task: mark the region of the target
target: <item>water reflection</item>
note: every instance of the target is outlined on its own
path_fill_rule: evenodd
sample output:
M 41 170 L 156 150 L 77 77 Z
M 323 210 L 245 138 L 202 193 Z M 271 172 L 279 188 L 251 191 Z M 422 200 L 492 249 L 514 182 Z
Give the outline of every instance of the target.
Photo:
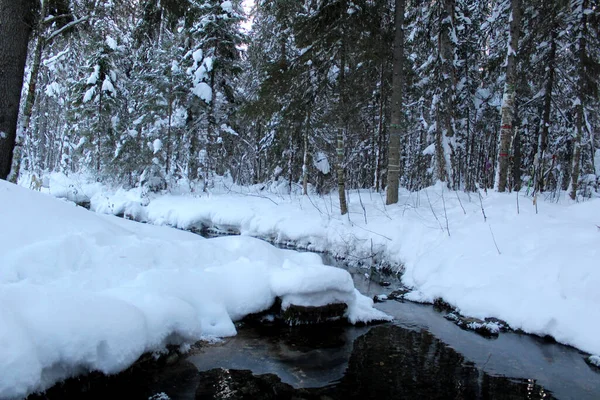
M 317 387 L 326 385 L 342 378 L 346 370 L 355 339 L 369 330 L 369 328 L 330 326 L 324 329 L 312 326 L 300 326 L 292 328 L 280 325 L 264 326 L 259 325 L 240 329 L 237 336 L 225 339 L 220 343 L 207 346 L 188 358 L 199 370 L 203 371 L 218 367 L 230 369 L 248 369 L 257 374 L 273 373 L 279 376 L 282 381 L 296 387 Z
M 242 357 L 236 365 L 236 370 L 252 370 L 254 377 L 249 372 L 239 373 L 231 369 L 214 369 L 201 373 L 201 383 L 196 394 L 198 399 L 220 399 L 225 393 L 229 399 L 340 399 L 552 399 L 552 394 L 531 380 L 512 379 L 488 375 L 471 363 L 466 362 L 464 357 L 426 331 L 418 331 L 390 324 L 372 328 L 354 341 L 349 358 L 343 356 L 348 343 L 338 341 L 339 336 L 335 329 L 324 331 L 320 329 L 322 339 L 332 334 L 333 340 L 318 340 L 317 343 L 297 335 L 281 338 L 278 346 L 276 337 L 269 338 L 270 345 L 261 348 L 261 356 L 245 350 L 254 341 L 244 334 L 241 341 L 230 341 L 222 346 L 218 354 L 223 357 L 220 363 L 229 364 L 228 355 L 237 358 L 236 353 L 241 348 Z M 333 366 L 336 371 L 341 364 L 347 367 L 341 378 L 335 382 L 327 381 L 329 368 Z M 204 359 L 204 368 L 211 366 L 206 363 L 207 357 L 213 350 L 209 349 L 193 361 Z M 281 385 L 279 379 L 289 383 L 291 375 L 295 388 L 289 385 Z M 298 362 L 299 354 L 305 354 L 308 363 Z M 276 387 L 277 395 L 263 388 Z M 274 373 L 278 378 L 273 375 L 256 375 L 265 372 Z M 318 387 L 310 388 L 310 383 L 316 383 Z M 285 347 L 285 353 L 281 353 L 281 346 Z M 319 344 L 329 343 L 320 348 Z
M 337 398 L 360 399 L 392 398 L 397 399 L 546 399 L 553 398 L 549 392 L 535 383 L 530 381 L 491 376 L 465 361 L 464 357 L 426 331 L 417 331 L 392 325 L 374 327 L 365 335 L 356 340 L 347 373 L 337 387 Z

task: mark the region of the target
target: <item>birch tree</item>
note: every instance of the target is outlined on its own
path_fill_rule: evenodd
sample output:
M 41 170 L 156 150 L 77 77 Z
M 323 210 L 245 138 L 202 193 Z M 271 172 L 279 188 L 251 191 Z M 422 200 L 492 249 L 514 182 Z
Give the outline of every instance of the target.
M 513 128 L 513 120 L 515 103 L 516 87 L 517 55 L 521 25 L 521 7 L 520 0 L 511 0 L 510 7 L 510 11 L 511 15 L 510 20 L 509 36 L 506 63 L 506 74 L 502 101 L 501 112 L 500 143 L 497 158 L 497 169 L 495 181 L 495 187 L 500 193 L 506 190 L 508 178 L 508 172 L 510 161 L 510 151 L 514 131 Z

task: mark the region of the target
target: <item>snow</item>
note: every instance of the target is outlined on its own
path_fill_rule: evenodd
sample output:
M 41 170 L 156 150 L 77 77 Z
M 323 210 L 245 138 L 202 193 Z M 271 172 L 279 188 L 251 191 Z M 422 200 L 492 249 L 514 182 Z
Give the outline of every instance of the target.
M 49 191 L 52 196 L 65 199 L 77 203 L 89 202 L 94 195 L 101 193 L 104 188 L 100 183 L 94 181 L 90 178 L 86 176 L 80 176 L 75 179 L 66 177 L 64 174 L 58 173 L 52 173 L 48 176 L 49 186 Z
M 192 56 L 195 62 L 199 62 L 202 61 L 203 55 L 203 51 L 200 49 L 198 49 L 192 53 Z
M 212 100 L 212 96 L 213 96 L 211 87 L 206 83 L 204 82 L 200 82 L 192 88 L 192 93 L 207 103 L 210 103 Z
M 91 101 L 95 93 L 95 86 L 89 88 L 86 92 L 83 99 L 83 103 L 87 103 L 87 102 Z
M 172 62 L 171 71 L 174 73 L 178 73 L 182 70 L 177 62 L 178 61 L 173 60 Z
M 331 170 L 328 158 L 326 154 L 322 152 L 318 152 L 313 159 L 313 164 L 317 170 L 324 174 L 328 174 Z
M 106 38 L 106 43 L 108 47 L 112 50 L 116 50 L 118 49 L 118 45 L 116 40 L 109 35 L 107 35 Z
M 221 184 L 217 181 L 209 196 L 194 197 L 181 190 L 182 195 L 166 194 L 152 199 L 144 206 L 137 191 L 109 191 L 91 197 L 92 209 L 101 213 L 111 213 L 122 206 L 146 222 L 186 229 L 208 226 L 239 231 L 242 235 L 259 237 L 282 243 L 292 242 L 301 247 L 328 252 L 351 259 L 371 259 L 373 254 L 379 259 L 404 268 L 403 283 L 414 290 L 405 297 L 414 301 L 431 302 L 439 296 L 456 307 L 463 316 L 476 318 L 495 317 L 505 321 L 513 328 L 540 335 L 551 335 L 559 342 L 571 345 L 592 354 L 600 354 L 600 341 L 596 338 L 600 327 L 600 250 L 598 246 L 600 218 L 600 198 L 574 204 L 565 196 L 558 202 L 538 198 L 536 208 L 531 199 L 520 192 L 517 213 L 517 194 L 481 193 L 481 203 L 477 193 L 467 194 L 450 191 L 441 184 L 413 193 L 401 190 L 398 205 L 386 206 L 384 194 L 367 191 L 348 191 L 350 217 L 340 217 L 335 193 L 324 197 L 290 194 L 285 183 L 246 188 L 236 186 L 228 181 Z M 482 205 L 487 219 L 482 216 Z
M 433 143 L 428 146 L 422 151 L 422 155 L 434 155 L 435 153 L 435 143 Z
M 55 81 L 52 82 L 46 86 L 46 88 L 45 92 L 47 96 L 52 97 L 58 97 L 62 94 L 63 89 L 61 85 Z
M 233 13 L 233 6 L 232 2 L 227 0 L 228 1 L 223 1 L 221 4 L 221 8 L 222 8 L 224 12 L 231 14 Z
M 156 154 L 162 150 L 163 144 L 161 140 L 159 139 L 155 139 L 152 144 L 153 155 L 154 154 Z
M 236 335 L 233 322 L 248 314 L 267 310 L 280 295 L 285 304 L 323 305 L 333 301 L 347 301 L 348 319 L 355 322 L 389 317 L 373 308 L 371 300 L 356 292 L 348 272 L 323 265 L 318 255 L 277 249 L 265 242 L 249 237 L 229 237 L 208 240 L 189 233 L 92 213 L 71 203 L 0 181 L 0 219 L 4 228 L 0 242 L 0 398 L 20 397 L 44 389 L 65 378 L 92 370 L 115 374 L 133 364 L 143 353 L 163 350 L 167 344 L 179 345 L 194 342 L 200 339 Z M 56 194 L 56 183 L 66 184 L 66 179 L 50 179 L 51 190 Z
M 107 91 L 111 93 L 115 93 L 115 89 L 112 83 L 108 77 L 103 81 L 102 90 L 103 91 Z
M 9 136 L 8 135 L 6 132 L 2 131 L 0 131 L 0 139 L 5 139 Z
M 97 65 L 95 67 L 94 65 L 94 70 L 90 76 L 89 76 L 87 81 L 87 85 L 95 85 L 100 77 L 100 67 L 101 66 Z
M 596 355 L 591 355 L 593 356 L 590 356 L 588 360 L 589 360 L 590 364 L 591 364 L 600 368 L 600 356 Z

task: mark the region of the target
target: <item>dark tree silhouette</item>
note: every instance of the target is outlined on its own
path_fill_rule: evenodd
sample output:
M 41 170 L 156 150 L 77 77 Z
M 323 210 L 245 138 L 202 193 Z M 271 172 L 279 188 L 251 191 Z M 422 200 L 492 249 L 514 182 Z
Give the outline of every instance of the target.
M 10 172 L 15 144 L 18 113 L 29 37 L 34 21 L 34 0 L 0 0 L 0 179 L 7 179 Z

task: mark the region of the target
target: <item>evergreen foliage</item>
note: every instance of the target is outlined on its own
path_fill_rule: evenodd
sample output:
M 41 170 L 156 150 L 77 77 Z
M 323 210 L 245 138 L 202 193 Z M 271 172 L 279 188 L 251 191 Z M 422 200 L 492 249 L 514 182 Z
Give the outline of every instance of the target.
M 45 43 L 32 112 L 20 169 L 40 174 L 51 170 L 91 172 L 100 180 L 157 191 L 185 182 L 193 190 L 209 190 L 216 176 L 230 176 L 238 184 L 284 182 L 290 190 L 314 188 L 319 192 L 351 188 L 385 189 L 392 108 L 394 31 L 404 29 L 403 93 L 399 185 L 415 191 L 442 179 L 450 189 L 472 191 L 494 187 L 500 156 L 507 160 L 506 189 L 553 195 L 569 190 L 574 198 L 597 196 L 600 189 L 599 81 L 600 67 L 600 10 L 597 0 L 512 1 L 440 0 L 425 3 L 407 0 L 403 27 L 395 27 L 394 0 L 257 0 L 249 13 L 238 0 L 153 0 L 144 2 L 71 0 L 48 0 L 46 20 L 53 21 L 34 34 L 53 39 Z M 507 87 L 515 92 L 508 151 L 500 153 L 501 111 Z M 509 31 L 513 6 L 520 12 L 518 48 L 511 48 Z M 515 57 L 516 81 L 507 85 L 507 54 Z M 53 33 L 85 16 L 85 20 L 55 37 Z M 252 17 L 252 29 L 247 32 L 241 26 Z

